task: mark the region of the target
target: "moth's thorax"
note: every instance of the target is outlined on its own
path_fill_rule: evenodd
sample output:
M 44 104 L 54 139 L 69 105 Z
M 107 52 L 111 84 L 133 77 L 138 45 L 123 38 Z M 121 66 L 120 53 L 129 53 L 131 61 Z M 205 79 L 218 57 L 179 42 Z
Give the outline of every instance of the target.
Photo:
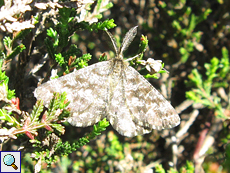
M 123 60 L 123 56 L 120 52 L 115 59 Z
M 112 68 L 111 75 L 116 76 L 120 76 L 125 70 L 128 66 L 129 65 L 128 62 L 126 62 L 122 59 L 115 58 L 111 60 L 111 66 Z

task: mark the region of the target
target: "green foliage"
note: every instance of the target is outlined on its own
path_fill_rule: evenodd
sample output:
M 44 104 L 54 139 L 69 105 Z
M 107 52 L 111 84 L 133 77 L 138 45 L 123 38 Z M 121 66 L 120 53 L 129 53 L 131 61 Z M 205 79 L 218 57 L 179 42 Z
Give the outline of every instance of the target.
M 0 86 L 2 94 L 4 93 L 6 94 L 6 98 L 4 98 L 9 100 L 13 99 L 15 96 L 15 91 L 13 90 L 8 89 L 8 85 L 9 79 L 1 69 L 2 67 L 3 61 L 1 58 L 0 63 Z
M 20 45 L 19 45 L 14 49 L 13 50 L 11 54 L 7 56 L 6 60 L 7 59 L 12 59 L 13 58 L 27 48 L 22 44 Z
M 87 158 L 86 158 L 79 153 L 78 152 L 80 159 L 76 160 L 75 165 L 72 167 L 75 167 L 74 171 L 78 171 L 82 168 L 86 168 L 88 172 L 94 172 L 94 171 L 98 166 L 99 165 L 103 166 L 105 171 L 109 171 L 110 169 L 109 165 L 104 163 L 106 162 L 104 161 L 109 161 L 112 163 L 117 160 L 123 160 L 125 156 L 124 152 L 125 148 L 127 149 L 125 150 L 129 150 L 129 148 L 127 146 L 125 147 L 120 141 L 118 137 L 112 132 L 108 132 L 107 135 L 108 140 L 106 143 L 102 143 L 100 142 L 96 143 L 96 149 L 90 145 L 88 145 L 84 146 L 84 149 L 88 154 Z M 107 122 L 108 124 L 106 125 L 109 125 L 109 123 Z
M 83 26 L 81 27 L 90 31 L 95 31 L 97 32 L 99 30 L 111 29 L 115 27 L 116 25 L 115 23 L 114 25 L 114 20 L 112 19 L 109 20 L 109 19 L 104 20 L 106 21 L 94 23 L 91 25 L 87 24 L 89 23 L 83 22 L 79 25 Z
M 17 33 L 14 38 L 13 37 L 12 43 L 14 43 L 18 40 L 21 40 L 25 38 L 32 30 L 30 29 L 27 29 L 23 30 Z
M 104 52 L 101 56 L 100 54 L 99 60 L 100 62 L 103 61 L 107 61 L 107 56 Z
M 194 165 L 192 162 L 188 161 L 186 161 L 186 165 L 181 168 L 180 171 L 182 173 L 184 172 L 189 173 L 194 173 L 195 170 Z
M 45 38 L 44 43 L 46 45 L 47 51 L 49 55 L 50 58 L 55 59 L 55 54 L 54 56 L 55 52 L 55 47 L 53 46 L 56 46 L 56 40 L 55 43 L 51 43 L 53 42 L 48 38 Z
M 20 120 L 16 118 L 12 115 L 4 108 L 0 110 L 0 119 L 8 122 L 12 127 L 16 127 L 16 128 L 11 135 L 25 134 L 31 139 L 30 141 L 33 145 L 34 150 L 36 155 L 35 159 L 41 159 L 48 164 L 55 162 L 59 158 L 54 154 L 52 149 L 60 139 L 54 137 L 51 132 L 55 131 L 58 133 L 64 134 L 64 127 L 60 124 L 58 122 L 69 116 L 69 111 L 65 109 L 68 105 L 70 103 L 66 101 L 66 93 L 61 94 L 55 93 L 53 98 L 50 103 L 48 110 L 43 113 L 44 109 L 43 102 L 39 101 L 35 104 L 31 113 L 29 116 L 24 116 L 24 120 Z M 96 134 L 100 133 L 101 130 L 104 130 L 105 123 L 102 122 L 95 133 Z M 48 143 L 52 143 L 48 147 L 44 146 L 44 143 L 40 142 L 41 138 L 46 139 L 45 141 L 48 141 Z M 40 128 L 45 128 L 49 131 L 43 134 L 38 133 L 38 129 L 42 129 Z M 40 118 L 42 113 L 42 118 Z
M 17 46 L 13 49 L 12 43 L 12 39 L 11 41 L 10 37 L 5 37 L 3 41 L 5 46 L 10 50 L 12 50 L 10 54 L 6 56 L 5 60 L 6 58 L 6 60 L 13 59 L 13 58 L 27 48 L 22 44 L 21 44 Z
M 161 164 L 160 164 L 156 165 L 155 169 L 156 167 L 156 172 L 159 173 L 166 173 L 166 172 Z
M 139 72 L 146 78 L 153 78 L 158 79 L 159 77 L 159 73 L 167 73 L 167 72 L 164 68 L 164 63 L 161 62 L 163 61 L 154 61 L 153 65 L 152 63 L 151 65 L 148 61 L 142 60 L 144 53 L 146 50 L 148 46 L 148 41 L 147 36 L 142 35 L 140 41 L 139 47 L 137 52 L 138 54 L 133 58 L 129 58 L 133 60 L 130 61 L 130 65 L 137 69 L 140 64 L 145 66 L 145 67 L 140 70 Z M 156 71 L 155 70 L 155 69 L 157 65 L 157 70 L 160 66 L 160 69 Z M 148 65 L 150 69 L 147 70 L 146 65 L 147 67 Z
M 23 157 L 23 159 L 21 161 L 21 169 L 22 173 L 34 173 L 34 168 L 33 164 L 34 166 L 34 162 L 31 158 L 30 153 L 26 153 Z
M 225 159 L 223 165 L 226 170 L 230 171 L 230 144 L 227 144 L 225 150 Z
M 8 112 L 6 109 L 2 108 L 1 110 L 0 108 L 0 120 L 2 120 L 6 121 L 10 124 L 14 125 L 18 124 L 17 120 L 12 116 L 12 112 Z
M 87 62 L 91 59 L 91 55 L 89 54 L 82 55 L 81 51 L 77 46 L 72 44 L 68 49 L 69 50 L 65 51 L 66 46 L 71 44 L 71 40 L 70 38 L 72 37 L 76 30 L 82 29 L 82 30 L 86 29 L 90 31 L 94 31 L 103 30 L 106 28 L 110 29 L 116 26 L 113 19 L 99 22 L 91 24 L 83 21 L 77 24 L 74 18 L 76 15 L 76 11 L 73 9 L 67 8 L 63 8 L 59 10 L 60 15 L 59 19 L 59 23 L 57 25 L 57 29 L 55 30 L 51 28 L 47 30 L 47 36 L 51 37 L 52 41 L 47 37 L 45 40 L 45 44 L 50 57 L 56 61 L 60 66 L 63 69 L 60 73 L 61 76 L 63 73 L 67 74 L 71 72 L 74 68 L 78 69 L 87 66 L 88 64 Z M 98 6 L 100 6 L 100 2 L 98 2 Z
M 7 49 L 11 50 L 9 55 L 5 56 L 5 59 L 8 60 L 12 59 L 24 50 L 27 48 L 22 44 L 19 45 L 15 47 L 13 46 L 13 42 L 11 38 L 9 37 L 5 37 L 3 40 L 4 44 Z M 15 38 L 14 41 L 18 38 L 20 37 L 21 39 L 22 35 L 18 34 Z M 23 36 L 25 36 L 29 33 L 27 32 L 22 32 L 24 33 Z
M 142 62 L 138 60 L 142 60 L 144 52 L 145 52 L 147 47 L 148 47 L 148 41 L 147 36 L 142 35 L 140 41 L 138 51 L 136 52 L 137 56 L 136 54 L 135 59 L 133 59 L 130 61 L 130 65 L 135 67 L 136 69 L 139 63 L 140 65 L 141 63 Z
M 111 132 L 109 134 L 108 132 L 108 137 L 110 145 L 105 150 L 106 154 L 105 157 L 108 157 L 110 159 L 120 159 L 118 160 L 124 159 L 125 156 L 124 156 L 123 152 L 124 148 L 122 144 L 120 142 L 117 136 L 115 135 Z
M 48 165 L 49 166 L 57 161 L 59 156 L 62 156 L 67 155 L 75 151 L 84 145 L 85 145 L 90 142 L 90 140 L 94 139 L 96 136 L 100 135 L 102 131 L 105 131 L 107 126 L 109 126 L 109 122 L 105 119 L 104 119 L 101 121 L 96 125 L 94 125 L 94 130 L 90 133 L 79 139 L 78 140 L 78 141 L 71 144 L 68 141 L 63 143 L 60 139 L 57 141 L 56 142 L 52 149 L 53 150 L 46 148 L 48 149 L 44 150 L 44 146 L 37 141 L 32 141 L 37 143 L 36 146 L 37 150 L 35 153 L 35 159 L 41 159 L 41 161 L 47 163 Z
M 138 53 L 142 53 L 142 56 L 143 54 L 146 50 L 148 46 L 148 41 L 147 36 L 142 35 L 141 37 L 141 41 L 139 45 L 139 48 Z
M 0 1 L 0 6 L 1 8 L 4 4 L 4 1 Z
M 222 107 L 222 101 L 220 97 L 215 95 L 214 93 L 214 89 L 218 87 L 224 87 L 224 88 L 228 87 L 229 81 L 229 74 L 230 70 L 228 52 L 226 48 L 222 48 L 222 59 L 220 60 L 214 57 L 211 61 L 210 63 L 205 63 L 206 75 L 206 77 L 202 77 L 202 76 L 198 71 L 197 69 L 192 70 L 192 73 L 188 76 L 190 80 L 190 86 L 191 84 L 195 86 L 191 91 L 186 92 L 186 97 L 191 100 L 193 100 L 197 103 L 200 103 L 209 108 L 215 110 L 215 115 L 220 118 L 226 118 L 223 111 L 224 111 Z
M 181 59 L 181 62 L 184 63 L 187 61 L 190 55 L 190 52 L 193 52 L 195 47 L 200 44 L 199 43 L 202 35 L 202 32 L 198 31 L 195 32 L 196 26 L 202 21 L 206 19 L 211 12 L 211 9 L 205 9 L 205 11 L 198 16 L 192 13 L 191 7 L 186 7 L 185 5 L 183 10 L 185 10 L 184 15 L 185 16 L 178 16 L 170 11 L 169 12 L 174 19 L 172 23 L 173 28 L 177 29 L 176 30 L 176 32 L 175 37 L 186 38 L 183 43 L 182 41 L 179 49 L 179 51 L 182 55 Z M 185 19 L 185 17 L 188 18 L 188 22 L 186 23 L 184 23 Z
M 69 116 L 69 112 L 65 108 L 68 106 L 69 102 L 66 102 L 66 94 L 64 93 L 60 95 L 57 93 L 55 93 L 53 98 L 50 103 L 49 108 L 42 116 L 41 120 L 40 121 L 41 112 L 42 114 L 44 108 L 43 103 L 42 101 L 37 101 L 37 102 L 34 106 L 32 111 L 30 115 L 24 117 L 24 123 L 22 124 L 19 123 L 19 119 L 17 124 L 19 125 L 15 131 L 14 130 L 14 135 L 24 133 L 31 139 L 33 143 L 36 141 L 35 136 L 39 135 L 38 134 L 37 130 L 41 128 L 45 128 L 48 130 L 52 132 L 53 128 L 59 132 L 63 134 L 64 132 L 64 127 L 57 123 L 57 121 Z M 39 143 L 39 139 L 37 142 Z
M 176 169 L 172 168 L 169 168 L 171 169 L 166 172 L 169 173 L 194 173 L 195 169 L 193 163 L 189 161 L 186 161 L 186 165 L 182 167 L 181 168 L 178 172 Z M 160 165 L 156 165 L 156 172 L 159 173 L 166 173 L 165 169 L 161 166 L 163 165 L 158 164 Z
M 58 33 L 59 37 L 59 41 L 58 43 L 59 49 L 62 49 L 67 46 L 69 38 L 69 36 L 73 34 L 74 30 L 71 30 L 70 28 L 72 25 L 73 20 L 75 15 L 76 15 L 76 11 L 74 9 L 66 8 L 61 8 L 63 9 L 59 9 L 59 15 L 60 13 L 59 22 L 57 25 Z
M 54 40 L 53 45 L 54 48 L 58 46 L 59 43 L 58 36 L 57 30 L 56 32 L 53 28 L 49 28 L 48 30 L 47 28 L 47 36 L 48 36 L 50 37 Z
M 43 110 L 43 101 L 39 101 L 35 104 L 37 105 L 34 105 L 34 107 L 31 113 L 31 121 L 38 121 L 40 115 Z
M 170 21 L 172 28 L 174 29 L 173 34 L 174 32 L 173 37 L 176 42 L 176 46 L 174 43 L 175 49 L 176 47 L 181 56 L 180 63 L 186 63 L 190 56 L 195 50 L 202 51 L 204 47 L 200 43 L 203 32 L 198 29 L 199 25 L 202 21 L 205 21 L 212 11 L 210 8 L 201 8 L 195 12 L 193 11 L 191 6 L 187 5 L 186 4 L 187 0 L 182 0 L 178 1 L 174 1 L 169 3 L 162 1 L 158 4 L 160 8 L 162 8 L 168 16 L 172 22 Z M 167 35 L 164 33 L 160 35 L 162 39 L 167 39 Z
M 10 37 L 5 37 L 3 40 L 4 45 L 7 47 L 11 47 L 12 43 L 12 41 Z
M 0 100 L 3 102 L 5 102 L 5 105 L 3 104 L 0 110 L 0 120 L 5 121 L 9 124 L 15 126 L 19 124 L 19 122 L 14 118 L 16 117 L 12 116 L 12 112 L 15 108 L 13 107 L 12 109 L 8 108 L 13 106 L 12 99 L 16 98 L 15 97 L 15 91 L 13 90 L 8 89 L 8 85 L 9 79 L 1 69 L 3 61 L 1 59 L 0 61 L 0 95 Z
M 69 111 L 65 109 L 68 105 L 70 103 L 66 101 L 66 93 L 58 94 L 59 93 L 54 93 L 54 97 L 53 98 L 50 102 L 48 110 L 43 113 L 41 120 L 38 119 L 43 111 L 43 101 L 37 101 L 30 116 L 30 117 L 27 118 L 26 122 L 23 127 L 24 131 L 25 129 L 25 134 L 33 140 L 29 140 L 33 145 L 33 147 L 35 151 L 35 159 L 40 159 L 50 165 L 52 163 L 57 161 L 58 157 L 58 156 L 55 152 L 55 148 L 54 148 L 56 145 L 60 140 L 53 132 L 64 134 L 64 126 L 58 123 L 63 120 L 65 118 L 69 116 Z M 40 129 L 41 128 L 45 128 L 49 131 L 44 134 L 39 136 L 40 137 L 34 137 L 38 135 L 38 129 Z M 43 139 L 43 142 L 40 142 L 41 138 Z
M 66 70 L 64 72 L 67 74 L 71 72 L 71 70 L 75 68 L 78 69 L 88 66 L 88 62 L 91 58 L 92 56 L 89 54 L 85 54 L 80 57 L 76 58 L 74 58 L 70 57 L 70 59 L 67 59 L 67 57 L 69 58 L 69 52 L 67 52 L 68 56 L 65 56 L 67 54 L 63 53 L 63 55 L 66 57 L 63 57 L 61 53 L 57 54 L 55 54 L 55 59 L 62 68 Z
M 106 126 L 107 127 L 109 126 L 109 122 L 104 118 L 103 120 L 98 123 L 99 124 L 92 126 L 94 127 L 93 131 L 78 140 L 77 142 L 73 143 L 70 146 L 69 142 L 64 142 L 66 143 L 59 142 L 56 147 L 56 152 L 62 155 L 66 155 L 71 153 L 77 149 L 88 143 L 97 136 L 101 134 L 101 132 L 106 130 Z
M 229 56 L 228 51 L 224 46 L 222 49 L 222 57 L 220 61 L 220 68 L 219 77 L 220 75 L 221 79 L 225 79 L 226 77 L 228 79 L 230 65 L 229 62 Z M 229 83 L 225 82 L 224 84 L 221 84 L 225 86 L 223 87 L 227 87 Z M 218 87 L 222 85 L 215 84 L 215 87 Z

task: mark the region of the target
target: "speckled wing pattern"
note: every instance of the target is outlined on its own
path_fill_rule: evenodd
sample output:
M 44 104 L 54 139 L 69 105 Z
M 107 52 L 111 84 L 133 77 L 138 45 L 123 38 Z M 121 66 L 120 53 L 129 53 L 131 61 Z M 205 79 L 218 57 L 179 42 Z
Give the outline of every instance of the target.
M 108 80 L 107 76 L 110 70 L 109 67 L 110 61 L 103 61 L 105 62 L 100 62 L 71 73 L 56 79 L 51 80 L 41 85 L 35 90 L 34 94 L 37 99 L 42 99 L 47 107 L 49 103 L 53 96 L 53 92 L 57 92 L 61 93 L 66 92 L 67 94 L 67 98 L 70 103 L 68 106 L 70 108 L 72 116 L 68 120 L 71 124 L 80 127 L 84 127 L 92 125 L 96 123 L 105 117 L 106 110 L 107 106 L 106 105 L 106 101 L 108 93 L 107 87 L 105 86 Z
M 159 130 L 176 126 L 180 123 L 180 119 L 174 108 L 170 104 L 150 83 L 133 68 L 129 66 L 128 62 L 123 61 L 122 52 L 127 48 L 135 36 L 137 31 L 137 27 L 132 27 L 126 35 L 122 45 L 126 47 L 119 48 L 115 47 L 116 54 L 117 54 L 116 58 L 106 61 L 97 63 L 56 79 L 48 81 L 37 88 L 34 93 L 36 98 L 43 100 L 46 106 L 52 98 L 54 92 L 67 92 L 67 98 L 70 102 L 69 107 L 71 111 L 71 116 L 68 120 L 68 122 L 75 126 L 84 127 L 92 125 L 105 118 L 107 118 L 113 127 L 122 135 L 130 137 L 151 132 L 152 129 L 157 129 Z M 114 46 L 117 44 L 112 39 L 112 34 L 106 31 L 109 35 L 112 41 Z

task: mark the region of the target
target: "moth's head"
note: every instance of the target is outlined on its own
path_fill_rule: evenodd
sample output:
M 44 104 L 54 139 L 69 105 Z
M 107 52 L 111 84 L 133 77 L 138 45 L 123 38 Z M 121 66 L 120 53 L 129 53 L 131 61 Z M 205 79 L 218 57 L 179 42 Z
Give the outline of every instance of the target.
M 122 54 L 118 54 L 117 59 L 122 60 L 123 60 L 123 55 Z

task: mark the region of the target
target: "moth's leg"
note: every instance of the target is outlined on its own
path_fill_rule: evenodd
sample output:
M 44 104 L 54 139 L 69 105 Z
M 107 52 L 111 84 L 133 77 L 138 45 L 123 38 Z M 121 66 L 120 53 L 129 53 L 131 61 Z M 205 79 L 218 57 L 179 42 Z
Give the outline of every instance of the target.
M 132 60 L 136 58 L 142 54 L 140 53 L 138 54 L 133 57 L 126 59 L 125 62 L 131 61 Z

